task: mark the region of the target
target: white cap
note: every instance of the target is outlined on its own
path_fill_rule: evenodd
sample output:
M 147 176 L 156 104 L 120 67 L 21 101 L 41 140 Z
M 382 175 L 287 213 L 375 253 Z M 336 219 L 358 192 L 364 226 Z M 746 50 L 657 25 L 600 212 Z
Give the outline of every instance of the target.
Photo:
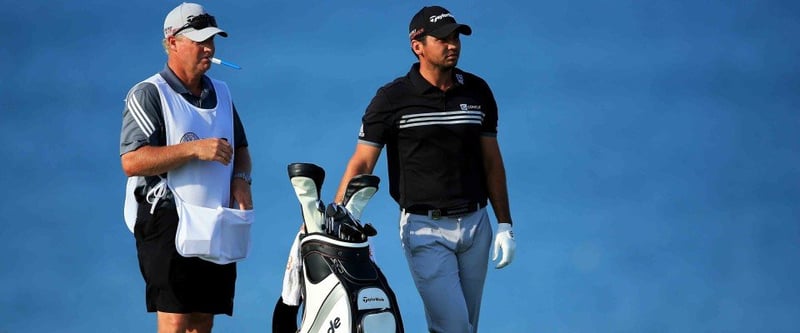
M 199 16 L 208 14 L 201 5 L 193 3 L 182 3 L 167 14 L 164 23 L 164 34 L 165 38 L 171 36 L 179 30 L 178 35 L 184 36 L 196 42 L 202 42 L 217 34 L 223 37 L 228 37 L 226 32 L 216 27 L 216 23 L 212 16 L 209 15 L 213 23 L 199 30 L 190 27 L 182 28 L 194 18 Z

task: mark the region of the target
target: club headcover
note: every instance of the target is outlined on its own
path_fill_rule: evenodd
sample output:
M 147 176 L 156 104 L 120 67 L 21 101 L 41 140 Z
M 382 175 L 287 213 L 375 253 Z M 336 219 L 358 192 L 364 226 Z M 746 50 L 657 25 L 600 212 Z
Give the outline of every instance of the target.
M 324 206 L 320 199 L 321 188 L 325 177 L 325 170 L 318 166 L 310 163 L 293 163 L 288 165 L 288 174 L 296 195 L 300 203 L 304 224 L 308 233 L 321 232 L 325 222 L 324 211 Z

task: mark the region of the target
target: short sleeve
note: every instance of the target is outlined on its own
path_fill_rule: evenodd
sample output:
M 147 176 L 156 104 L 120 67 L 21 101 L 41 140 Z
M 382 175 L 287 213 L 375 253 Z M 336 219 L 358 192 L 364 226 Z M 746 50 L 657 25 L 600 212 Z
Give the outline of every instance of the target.
M 380 88 L 368 106 L 362 119 L 361 128 L 359 132 L 359 142 L 381 147 L 387 143 L 387 138 L 392 128 L 393 124 L 392 115 L 393 115 L 392 108 L 386 95 L 384 88 Z
M 146 82 L 141 82 L 132 88 L 126 97 L 122 120 L 122 126 L 120 140 L 120 155 L 133 151 L 144 145 L 158 145 L 163 139 L 161 113 L 161 105 L 158 90 L 154 84 Z
M 485 117 L 483 122 L 482 131 L 482 135 L 487 136 L 496 136 L 498 131 L 498 109 L 496 101 L 490 88 L 485 81 L 481 80 L 483 87 L 485 100 L 483 104 L 487 107 L 484 110 Z

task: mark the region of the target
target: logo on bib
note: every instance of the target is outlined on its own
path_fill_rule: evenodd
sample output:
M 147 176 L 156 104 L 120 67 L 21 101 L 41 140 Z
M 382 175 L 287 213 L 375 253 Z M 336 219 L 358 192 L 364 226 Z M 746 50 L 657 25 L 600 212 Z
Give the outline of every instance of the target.
M 198 140 L 200 139 L 197 134 L 196 134 L 192 132 L 186 132 L 182 137 L 180 141 L 182 143 Z

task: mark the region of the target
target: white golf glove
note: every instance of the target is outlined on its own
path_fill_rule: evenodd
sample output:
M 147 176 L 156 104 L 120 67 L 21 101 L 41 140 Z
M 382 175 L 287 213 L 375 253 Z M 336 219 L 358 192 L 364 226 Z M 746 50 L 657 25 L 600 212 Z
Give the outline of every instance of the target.
M 494 242 L 493 258 L 492 261 L 496 261 L 500 250 L 502 249 L 502 258 L 495 268 L 499 269 L 504 267 L 511 263 L 514 257 L 515 243 L 511 223 L 498 223 L 497 231 Z

